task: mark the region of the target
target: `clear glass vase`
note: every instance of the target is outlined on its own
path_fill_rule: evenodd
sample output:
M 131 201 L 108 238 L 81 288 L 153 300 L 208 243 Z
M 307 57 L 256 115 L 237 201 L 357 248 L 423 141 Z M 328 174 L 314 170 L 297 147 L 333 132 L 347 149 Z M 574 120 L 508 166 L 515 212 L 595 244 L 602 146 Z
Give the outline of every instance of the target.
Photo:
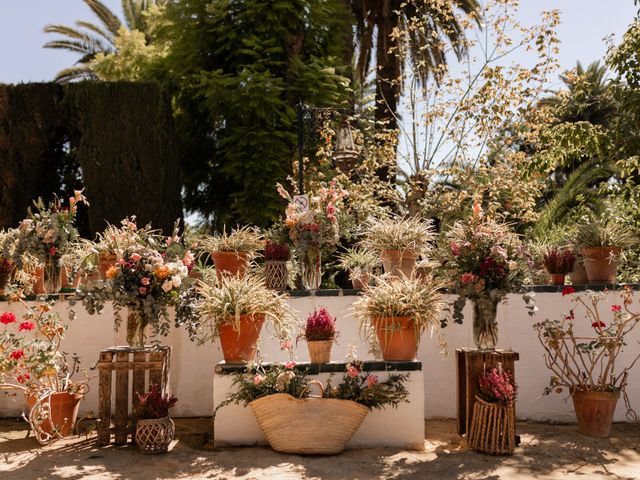
M 474 299 L 473 305 L 474 310 L 473 331 L 474 342 L 479 350 L 494 350 L 498 341 L 497 307 L 503 298 L 495 292 L 490 291 Z
M 45 261 L 44 268 L 44 289 L 47 294 L 55 294 L 59 292 L 61 288 L 61 266 L 59 257 L 53 255 L 48 255 Z
M 318 247 L 312 247 L 301 253 L 301 272 L 303 285 L 305 289 L 317 289 L 320 287 L 322 274 L 321 269 L 321 249 Z
M 141 348 L 145 346 L 145 339 L 146 341 L 145 330 L 146 324 L 143 316 L 138 310 L 129 310 L 127 318 L 127 325 L 126 342 L 130 347 Z

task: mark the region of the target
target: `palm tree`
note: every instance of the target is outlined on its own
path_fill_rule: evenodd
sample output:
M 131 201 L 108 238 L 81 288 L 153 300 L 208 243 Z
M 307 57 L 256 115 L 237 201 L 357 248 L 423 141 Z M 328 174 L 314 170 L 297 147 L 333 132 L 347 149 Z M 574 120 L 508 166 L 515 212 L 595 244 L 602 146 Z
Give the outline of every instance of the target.
M 477 0 L 452 0 L 443 3 L 434 8 L 433 3 L 427 0 L 351 0 L 355 18 L 358 53 L 356 61 L 357 73 L 362 84 L 367 74 L 373 53 L 375 50 L 376 80 L 376 97 L 375 116 L 376 120 L 385 121 L 389 128 L 395 128 L 397 124 L 397 104 L 402 92 L 401 76 L 404 65 L 399 51 L 400 47 L 406 48 L 412 63 L 417 66 L 419 79 L 423 84 L 434 67 L 444 65 L 447 61 L 442 40 L 446 40 L 451 43 L 455 55 L 460 59 L 465 53 L 465 47 L 461 41 L 464 37 L 464 30 L 457 15 L 458 11 L 474 17 L 479 21 L 480 6 Z M 414 29 L 410 26 L 416 21 L 423 21 L 426 28 Z M 394 35 L 397 28 L 401 36 Z
M 44 27 L 44 32 L 62 35 L 66 37 L 48 42 L 43 47 L 48 48 L 69 50 L 80 54 L 81 57 L 74 66 L 62 70 L 55 77 L 55 82 L 66 82 L 74 80 L 95 79 L 95 75 L 91 69 L 90 63 L 98 53 L 110 54 L 116 50 L 114 42 L 120 28 L 124 26 L 130 30 L 134 29 L 147 33 L 147 26 L 143 13 L 153 5 L 163 6 L 169 0 L 122 0 L 122 8 L 125 20 L 125 24 L 103 3 L 99 0 L 83 0 L 100 21 L 102 25 L 98 25 L 87 21 L 75 21 L 75 28 L 59 24 L 52 24 Z M 151 40 L 147 34 L 147 41 Z

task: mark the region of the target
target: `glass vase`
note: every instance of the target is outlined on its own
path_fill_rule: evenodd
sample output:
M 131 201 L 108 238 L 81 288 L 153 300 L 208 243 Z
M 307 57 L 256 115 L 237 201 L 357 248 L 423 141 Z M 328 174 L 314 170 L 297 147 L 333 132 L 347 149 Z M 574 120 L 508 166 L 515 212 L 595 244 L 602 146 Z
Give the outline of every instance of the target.
M 126 342 L 130 347 L 141 348 L 145 347 L 145 330 L 146 324 L 143 316 L 138 310 L 129 310 L 127 318 L 127 325 Z
M 496 293 L 491 291 L 474 299 L 474 308 L 473 331 L 474 343 L 479 350 L 494 350 L 498 341 L 497 308 L 502 298 Z
M 302 253 L 301 263 L 302 261 L 301 269 L 303 285 L 305 289 L 317 289 L 320 287 L 322 274 L 321 271 L 321 250 L 317 247 L 311 247 Z
M 44 268 L 44 289 L 47 294 L 54 294 L 59 292 L 61 288 L 61 269 L 59 257 L 53 255 L 48 255 L 45 261 Z

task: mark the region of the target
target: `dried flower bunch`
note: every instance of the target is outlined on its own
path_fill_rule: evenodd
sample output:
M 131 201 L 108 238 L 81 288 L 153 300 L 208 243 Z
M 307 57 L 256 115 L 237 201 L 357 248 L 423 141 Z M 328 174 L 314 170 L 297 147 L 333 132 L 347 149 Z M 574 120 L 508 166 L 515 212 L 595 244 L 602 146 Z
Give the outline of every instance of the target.
M 257 227 L 251 227 L 246 226 L 233 229 L 228 235 L 225 227 L 222 233 L 214 236 L 208 235 L 203 236 L 199 242 L 201 248 L 210 252 L 248 252 L 253 254 L 264 247 L 264 238 L 260 231 Z
M 499 367 L 484 373 L 479 379 L 480 396 L 486 401 L 492 403 L 499 403 L 505 405 L 511 404 L 515 401 L 517 390 L 516 386 L 513 382 L 513 376 L 508 372 L 503 370 L 500 364 Z
M 543 262 L 548 272 L 552 274 L 570 274 L 573 270 L 576 259 L 575 256 L 571 250 L 564 249 L 560 249 L 556 247 L 552 247 L 543 255 Z
M 563 296 L 571 295 L 571 301 L 575 306 L 559 320 L 547 320 L 535 324 L 534 328 L 545 351 L 545 363 L 552 373 L 549 386 L 545 388 L 544 394 L 569 389 L 571 393 L 575 391 L 617 391 L 624 390 L 630 369 L 640 357 L 640 353 L 625 367 L 620 366 L 617 359 L 626 344 L 625 337 L 640 323 L 640 312 L 634 312 L 630 309 L 633 303 L 633 291 L 627 286 L 619 293 L 623 304 L 615 304 L 610 307 L 611 313 L 605 316 L 600 312 L 599 303 L 606 301 L 606 293 L 588 291 L 583 294 L 576 294 L 572 287 L 568 286 L 562 292 Z
M 298 319 L 297 315 L 287 304 L 284 297 L 272 290 L 266 288 L 262 279 L 254 276 L 247 276 L 243 278 L 225 277 L 218 282 L 198 282 L 198 293 L 196 302 L 194 306 L 197 315 L 184 319 L 189 331 L 193 332 L 193 338 L 197 339 L 199 343 L 215 340 L 218 336 L 218 327 L 223 324 L 231 324 L 237 332 L 240 328 L 240 315 L 259 315 L 264 314 L 274 327 L 276 335 L 283 341 L 289 340 L 291 332 L 297 329 Z
M 336 318 L 331 316 L 326 308 L 327 307 L 321 307 L 308 316 L 307 318 L 304 336 L 307 341 L 316 341 L 333 340 L 336 333 L 336 328 L 335 326 Z
M 365 288 L 360 299 L 355 302 L 355 316 L 360 322 L 360 329 L 370 338 L 375 338 L 373 324 L 374 319 L 383 320 L 388 317 L 410 317 L 414 323 L 418 342 L 423 332 L 430 328 L 436 332 L 443 346 L 444 342 L 440 335 L 440 315 L 443 307 L 442 296 L 439 291 L 439 285 L 431 279 L 420 280 L 403 277 L 399 278 L 392 278 L 384 275 L 377 278 L 377 285 Z
M 337 256 L 338 263 L 341 268 L 349 272 L 352 280 L 355 278 L 359 278 L 365 274 L 370 274 L 380 263 L 380 258 L 378 254 L 372 251 L 361 248 L 355 248 L 353 249 L 349 249 L 345 252 Z
M 169 412 L 169 409 L 173 407 L 177 401 L 177 399 L 174 395 L 163 394 L 158 384 L 154 384 L 150 386 L 149 391 L 143 394 L 136 392 L 138 401 L 134 408 L 135 418 L 140 420 L 149 419 L 160 419 L 168 416 Z
M 288 245 L 276 243 L 266 240 L 265 247 L 263 256 L 266 261 L 288 261 L 291 257 L 291 253 Z
M 366 249 L 378 252 L 385 250 L 404 250 L 415 255 L 425 255 L 431 251 L 432 243 L 435 239 L 435 234 L 432 222 L 415 217 L 404 218 L 397 216 L 390 216 L 379 218 L 370 218 L 365 224 L 361 232 L 363 239 L 361 243 Z

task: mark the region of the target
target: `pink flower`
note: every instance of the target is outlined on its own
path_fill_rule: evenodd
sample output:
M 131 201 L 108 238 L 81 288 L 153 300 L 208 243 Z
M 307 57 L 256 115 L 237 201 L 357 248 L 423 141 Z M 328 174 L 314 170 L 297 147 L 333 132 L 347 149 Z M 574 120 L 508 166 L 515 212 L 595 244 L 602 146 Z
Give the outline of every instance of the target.
M 135 262 L 139 261 L 142 258 L 140 254 L 136 253 L 134 253 L 130 255 L 130 259 Z
M 142 285 L 147 286 L 150 284 L 150 278 L 148 277 L 143 277 L 140 282 Z
M 461 283 L 465 285 L 469 284 L 474 282 L 476 277 L 473 273 L 468 272 L 461 274 Z
M 20 359 L 24 356 L 24 351 L 21 349 L 20 349 L 13 351 L 10 355 L 10 357 L 11 359 L 16 361 Z
M 286 341 L 281 343 L 281 350 L 289 350 L 292 348 L 292 344 L 290 341 Z
M 35 325 L 31 322 L 26 321 L 19 324 L 18 331 L 24 331 L 22 330 L 30 331 L 34 329 L 35 327 Z
M 296 363 L 295 361 L 287 361 L 284 366 L 285 366 L 286 369 L 293 369 L 295 367 Z
M 139 294 L 142 295 L 146 295 L 147 292 L 147 288 L 145 287 L 139 287 L 138 290 Z
M 354 366 L 349 364 L 347 368 L 347 374 L 350 378 L 354 378 L 358 376 L 359 374 L 359 370 Z
M 563 297 L 567 295 L 569 295 L 575 293 L 575 289 L 573 287 L 569 286 L 565 286 L 562 291 L 562 295 Z
M 16 320 L 15 314 L 11 312 L 4 312 L 0 317 L 0 323 L 7 325 L 15 322 Z
M 375 385 L 378 384 L 378 377 L 375 375 L 371 375 L 371 374 L 367 376 L 367 386 L 370 388 Z
M 455 242 L 451 242 L 450 247 L 451 251 L 454 256 L 458 256 L 460 253 L 460 246 Z
M 614 312 L 620 312 L 621 310 L 621 306 L 619 305 L 612 305 L 611 309 L 613 313 Z
M 335 207 L 331 204 L 328 204 L 326 209 L 327 215 L 327 216 L 332 217 L 330 216 L 335 216 L 336 211 L 337 211 Z
M 264 376 L 259 374 L 258 374 L 254 377 L 253 381 L 254 385 L 258 385 L 261 384 L 264 379 Z
M 193 253 L 188 250 L 189 251 L 186 251 L 182 260 L 183 265 L 187 267 L 189 267 L 194 264 L 195 260 Z

